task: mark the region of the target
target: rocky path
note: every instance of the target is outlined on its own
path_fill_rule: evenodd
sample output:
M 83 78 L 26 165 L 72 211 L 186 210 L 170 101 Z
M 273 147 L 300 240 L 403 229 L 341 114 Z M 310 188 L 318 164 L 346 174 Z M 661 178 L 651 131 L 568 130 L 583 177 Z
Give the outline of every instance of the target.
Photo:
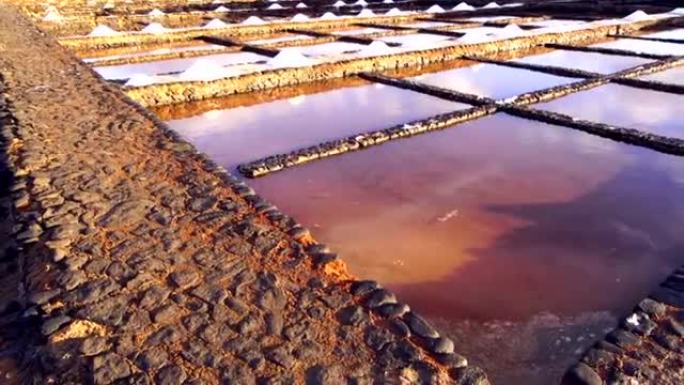
M 453 352 L 453 344 L 373 282 L 351 282 L 342 263 L 289 218 L 259 198 L 250 188 L 231 178 L 140 109 L 10 7 L 3 5 L 0 14 L 0 119 L 2 143 L 0 203 L 0 273 L 2 277 L 0 296 L 0 382 L 46 384 L 326 384 L 486 384 L 484 374 Z

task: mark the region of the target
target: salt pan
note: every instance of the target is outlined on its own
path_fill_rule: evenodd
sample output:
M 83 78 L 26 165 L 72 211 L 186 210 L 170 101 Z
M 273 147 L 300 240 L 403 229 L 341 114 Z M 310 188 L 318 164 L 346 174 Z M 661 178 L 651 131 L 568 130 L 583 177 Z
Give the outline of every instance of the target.
M 441 7 L 439 5 L 435 4 L 427 9 L 426 12 L 429 13 L 442 13 L 446 11 Z
M 319 19 L 324 20 L 328 20 L 337 19 L 338 17 L 338 16 L 331 12 L 327 12 L 323 14 Z
M 470 11 L 475 10 L 475 7 L 472 6 L 465 2 L 461 2 L 453 8 L 452 9 L 452 10 L 457 11 Z
M 165 15 L 165 13 L 157 8 L 154 9 L 147 14 L 150 16 L 161 16 Z
M 242 25 L 260 25 L 265 24 L 265 21 L 260 18 L 256 16 L 251 16 L 241 22 Z
M 482 7 L 482 8 L 487 9 L 498 8 L 501 6 L 497 3 L 495 2 L 491 2 Z
M 205 81 L 218 79 L 227 76 L 227 71 L 221 66 L 212 61 L 205 59 L 198 59 L 189 67 L 178 76 L 179 79 L 185 81 Z
M 97 25 L 88 35 L 88 36 L 95 37 L 114 36 L 122 34 L 121 33 L 105 25 Z
M 163 33 L 168 31 L 169 30 L 162 25 L 163 24 L 157 23 L 151 23 L 145 27 L 140 31 L 144 33 L 149 33 L 156 34 Z
M 294 7 L 300 9 L 308 8 L 308 6 L 304 3 L 301 2 L 299 3 Z
M 43 21 L 58 22 L 62 20 L 63 18 L 59 11 L 53 6 L 49 6 L 47 9 L 45 16 L 42 19 Z
M 624 20 L 633 21 L 638 21 L 651 19 L 652 17 L 648 15 L 648 14 L 641 10 L 638 10 L 623 18 Z
M 215 29 L 220 28 L 224 28 L 228 26 L 228 24 L 219 19 L 215 18 L 207 22 L 204 26 L 204 28 Z
M 372 10 L 368 9 L 364 9 L 357 15 L 355 16 L 360 17 L 371 17 L 375 16 L 375 14 Z
M 283 9 L 283 6 L 279 5 L 281 4 L 274 3 L 267 7 L 267 9 L 272 10 L 276 10 Z
M 292 21 L 297 22 L 308 21 L 310 18 L 306 15 L 299 13 L 297 14 L 291 18 Z
M 156 81 L 155 77 L 145 74 L 134 74 L 128 79 L 124 85 L 127 86 L 143 86 L 155 83 Z
M 308 58 L 296 49 L 292 48 L 285 48 L 280 51 L 276 56 L 270 59 L 267 63 L 269 66 L 278 68 L 297 67 L 309 66 L 314 64 L 317 62 L 315 60 Z

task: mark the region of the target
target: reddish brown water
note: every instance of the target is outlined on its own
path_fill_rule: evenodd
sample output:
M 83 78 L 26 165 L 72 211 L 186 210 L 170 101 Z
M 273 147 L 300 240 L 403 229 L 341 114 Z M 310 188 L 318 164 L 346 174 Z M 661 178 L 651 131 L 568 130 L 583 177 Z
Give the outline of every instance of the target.
M 167 121 L 171 127 L 192 142 L 202 151 L 212 156 L 215 160 L 231 169 L 241 163 L 318 144 L 322 142 L 372 130 L 387 128 L 403 123 L 469 107 L 463 104 L 455 103 L 418 93 L 377 84 L 343 88 L 242 107 L 213 110 L 185 118 Z
M 610 73 L 617 72 L 632 67 L 650 62 L 650 60 L 636 57 L 611 55 L 596 53 L 562 50 L 558 50 L 548 53 L 521 58 L 514 60 L 517 62 L 571 68 L 593 72 L 602 73 Z
M 680 231 L 684 216 L 684 159 L 630 146 L 572 130 L 497 114 L 442 131 L 316 162 L 249 182 L 258 192 L 313 230 L 315 236 L 338 251 L 356 276 L 376 279 L 400 293 L 400 297 L 429 318 L 456 340 L 457 350 L 488 371 L 495 384 L 546 385 L 556 383 L 563 370 L 610 327 L 684 259 L 684 238 Z
M 684 111 L 684 97 L 674 94 L 640 89 L 618 85 L 610 84 L 586 91 L 573 94 L 545 103 L 534 105 L 534 108 L 557 112 L 588 120 L 638 129 L 644 131 L 672 137 L 684 138 L 684 126 L 682 122 L 682 115 Z
M 538 72 L 489 64 L 473 64 L 467 67 L 451 69 L 443 71 L 419 75 L 410 79 L 435 86 L 452 89 L 462 92 L 499 99 L 508 98 L 519 94 L 538 90 L 558 85 L 570 83 L 578 80 L 569 78 L 556 76 Z

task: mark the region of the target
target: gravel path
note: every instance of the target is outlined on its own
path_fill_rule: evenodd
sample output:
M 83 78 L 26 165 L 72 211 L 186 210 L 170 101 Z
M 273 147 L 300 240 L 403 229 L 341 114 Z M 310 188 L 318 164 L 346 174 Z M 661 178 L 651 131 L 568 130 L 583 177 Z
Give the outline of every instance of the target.
M 195 152 L 191 145 L 180 141 L 69 53 L 7 6 L 0 13 L 0 66 L 3 161 L 0 172 L 8 168 L 15 180 L 2 186 L 11 189 L 11 206 L 5 190 L 0 218 L 4 221 L 0 270 L 3 274 L 0 347 L 0 377 L 3 383 L 194 384 L 409 384 L 488 383 L 479 369 L 465 366 L 465 359 L 453 353 L 454 346 L 391 295 L 371 282 L 351 283 L 342 263 L 321 247 L 316 247 L 307 232 Z M 17 248 L 5 242 L 11 229 Z

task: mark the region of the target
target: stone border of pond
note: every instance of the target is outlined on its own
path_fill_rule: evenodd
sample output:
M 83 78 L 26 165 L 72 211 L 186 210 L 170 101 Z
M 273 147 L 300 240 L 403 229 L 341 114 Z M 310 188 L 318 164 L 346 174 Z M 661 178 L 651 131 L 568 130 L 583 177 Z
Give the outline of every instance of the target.
M 578 363 L 568 369 L 563 378 L 562 385 L 591 385 L 635 383 L 662 384 L 678 384 L 683 379 L 681 355 L 684 351 L 684 265 L 674 271 L 657 289 L 635 307 L 630 315 L 623 318 L 618 327 L 584 353 Z
M 619 79 L 653 73 L 684 65 L 684 58 L 671 58 L 644 64 L 606 75 L 592 74 L 591 78 L 526 93 L 503 100 L 494 100 L 490 98 L 460 92 L 422 83 L 418 81 L 391 77 L 377 74 L 360 74 L 360 78 L 441 98 L 447 100 L 479 106 L 473 108 L 435 116 L 430 118 L 368 133 L 362 133 L 345 138 L 326 142 L 287 153 L 274 155 L 241 164 L 237 168 L 242 175 L 251 178 L 264 176 L 268 174 L 328 157 L 362 149 L 381 144 L 389 140 L 398 139 L 449 127 L 454 124 L 454 116 L 459 117 L 458 123 L 482 117 L 499 111 L 525 118 L 569 127 L 616 140 L 645 147 L 670 154 L 684 155 L 684 140 L 667 137 L 629 128 L 581 120 L 562 114 L 526 108 L 526 106 L 556 99 L 564 96 L 598 87 Z M 402 127 L 419 127 L 416 131 L 404 132 Z M 487 113 L 473 113 L 479 108 Z M 545 67 L 545 71 L 555 69 L 555 67 Z M 532 68 L 540 68 L 534 64 Z

